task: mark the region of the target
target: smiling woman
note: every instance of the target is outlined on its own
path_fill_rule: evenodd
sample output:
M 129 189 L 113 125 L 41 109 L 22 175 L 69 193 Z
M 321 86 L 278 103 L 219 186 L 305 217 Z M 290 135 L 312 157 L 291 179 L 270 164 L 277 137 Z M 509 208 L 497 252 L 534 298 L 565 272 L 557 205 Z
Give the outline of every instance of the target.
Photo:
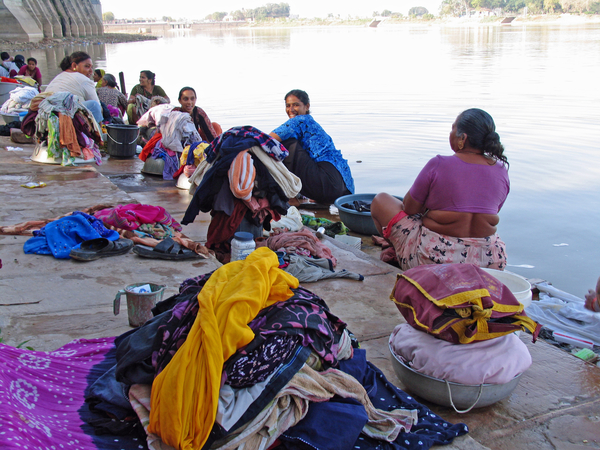
M 215 139 L 218 135 L 222 134 L 221 126 L 217 123 L 211 121 L 205 111 L 196 105 L 197 98 L 196 91 L 192 88 L 186 86 L 180 90 L 178 98 L 181 107 L 175 108 L 173 109 L 176 111 L 186 112 L 190 114 L 197 129 L 203 140 L 210 142 Z
M 320 203 L 330 204 L 340 197 L 354 192 L 354 183 L 348 163 L 334 144 L 331 138 L 313 118 L 310 114 L 310 101 L 307 93 L 296 88 L 285 95 L 285 107 L 289 120 L 273 131 L 270 136 L 279 141 L 289 150 L 289 156 L 283 161 L 288 170 L 298 176 L 302 182 L 301 194 Z

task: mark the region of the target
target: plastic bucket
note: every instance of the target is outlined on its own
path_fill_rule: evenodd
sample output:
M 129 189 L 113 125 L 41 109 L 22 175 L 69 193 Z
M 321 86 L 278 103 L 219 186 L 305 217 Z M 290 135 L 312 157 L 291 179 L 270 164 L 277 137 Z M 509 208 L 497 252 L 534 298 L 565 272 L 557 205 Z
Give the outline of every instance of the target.
M 115 315 L 119 314 L 120 308 L 120 301 L 122 294 L 126 295 L 129 325 L 133 327 L 137 327 L 141 326 L 153 317 L 151 310 L 157 302 L 161 301 L 166 286 L 152 283 L 137 283 L 127 286 L 124 290 L 120 290 L 117 294 L 114 301 L 113 308 Z M 150 285 L 151 292 L 135 293 L 134 288 L 146 285 Z
M 107 152 L 110 156 L 121 157 L 133 157 L 136 153 L 137 142 L 140 131 L 138 125 L 106 124 L 108 141 L 107 144 Z

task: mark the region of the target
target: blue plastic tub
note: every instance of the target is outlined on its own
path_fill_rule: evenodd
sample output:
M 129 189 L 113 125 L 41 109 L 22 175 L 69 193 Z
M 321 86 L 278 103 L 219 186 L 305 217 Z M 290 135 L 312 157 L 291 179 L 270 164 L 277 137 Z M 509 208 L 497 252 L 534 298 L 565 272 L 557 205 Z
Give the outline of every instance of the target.
M 352 194 L 350 195 L 343 196 L 335 200 L 334 205 L 338 208 L 341 221 L 352 231 L 359 234 L 368 235 L 379 235 L 371 216 L 371 212 L 361 212 L 341 206 L 344 204 L 359 201 L 371 202 L 376 194 Z M 396 196 L 395 197 L 401 200 L 404 198 Z

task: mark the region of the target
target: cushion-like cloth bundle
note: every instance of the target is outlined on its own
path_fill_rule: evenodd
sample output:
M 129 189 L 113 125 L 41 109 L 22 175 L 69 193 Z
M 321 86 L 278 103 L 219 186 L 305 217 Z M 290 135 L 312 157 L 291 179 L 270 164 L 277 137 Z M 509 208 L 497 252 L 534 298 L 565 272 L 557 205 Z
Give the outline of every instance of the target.
M 533 341 L 535 342 L 541 326 L 526 316 L 523 305 L 517 300 L 508 288 L 497 279 L 474 264 L 433 264 L 419 266 L 408 270 L 399 275 L 390 297 L 409 324 L 418 329 L 450 342 L 465 344 L 499 337 L 526 328 L 533 333 Z
M 469 345 L 454 344 L 434 337 L 424 332 L 417 330 L 408 324 L 399 324 L 394 330 L 390 337 L 389 345 L 392 351 L 417 372 L 439 379 L 468 385 L 491 384 L 504 384 L 509 382 L 516 376 L 522 373 L 530 367 L 532 360 L 526 345 L 514 333 L 494 339 L 473 343 Z

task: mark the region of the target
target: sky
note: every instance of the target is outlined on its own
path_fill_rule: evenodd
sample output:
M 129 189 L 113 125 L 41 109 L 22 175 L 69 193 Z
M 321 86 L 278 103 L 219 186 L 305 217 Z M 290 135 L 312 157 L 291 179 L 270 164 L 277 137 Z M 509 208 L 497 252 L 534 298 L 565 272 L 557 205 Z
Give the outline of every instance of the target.
M 193 2 L 186 0 L 144 0 L 143 3 L 130 1 L 116 0 L 101 0 L 103 12 L 112 12 L 116 19 L 137 18 L 160 18 L 167 16 L 174 18 L 203 19 L 206 15 L 216 12 L 232 12 L 242 8 L 251 9 L 271 3 L 280 3 L 280 0 L 228 0 Z M 406 15 L 409 9 L 414 6 L 424 6 L 432 13 L 437 13 L 442 0 L 364 0 L 360 1 L 352 0 L 288 0 L 284 1 L 290 5 L 290 14 L 297 15 L 302 18 L 326 17 L 330 12 L 343 18 L 349 16 L 372 17 L 374 11 L 380 12 L 386 9 Z M 140 8 L 141 3 L 144 7 Z

